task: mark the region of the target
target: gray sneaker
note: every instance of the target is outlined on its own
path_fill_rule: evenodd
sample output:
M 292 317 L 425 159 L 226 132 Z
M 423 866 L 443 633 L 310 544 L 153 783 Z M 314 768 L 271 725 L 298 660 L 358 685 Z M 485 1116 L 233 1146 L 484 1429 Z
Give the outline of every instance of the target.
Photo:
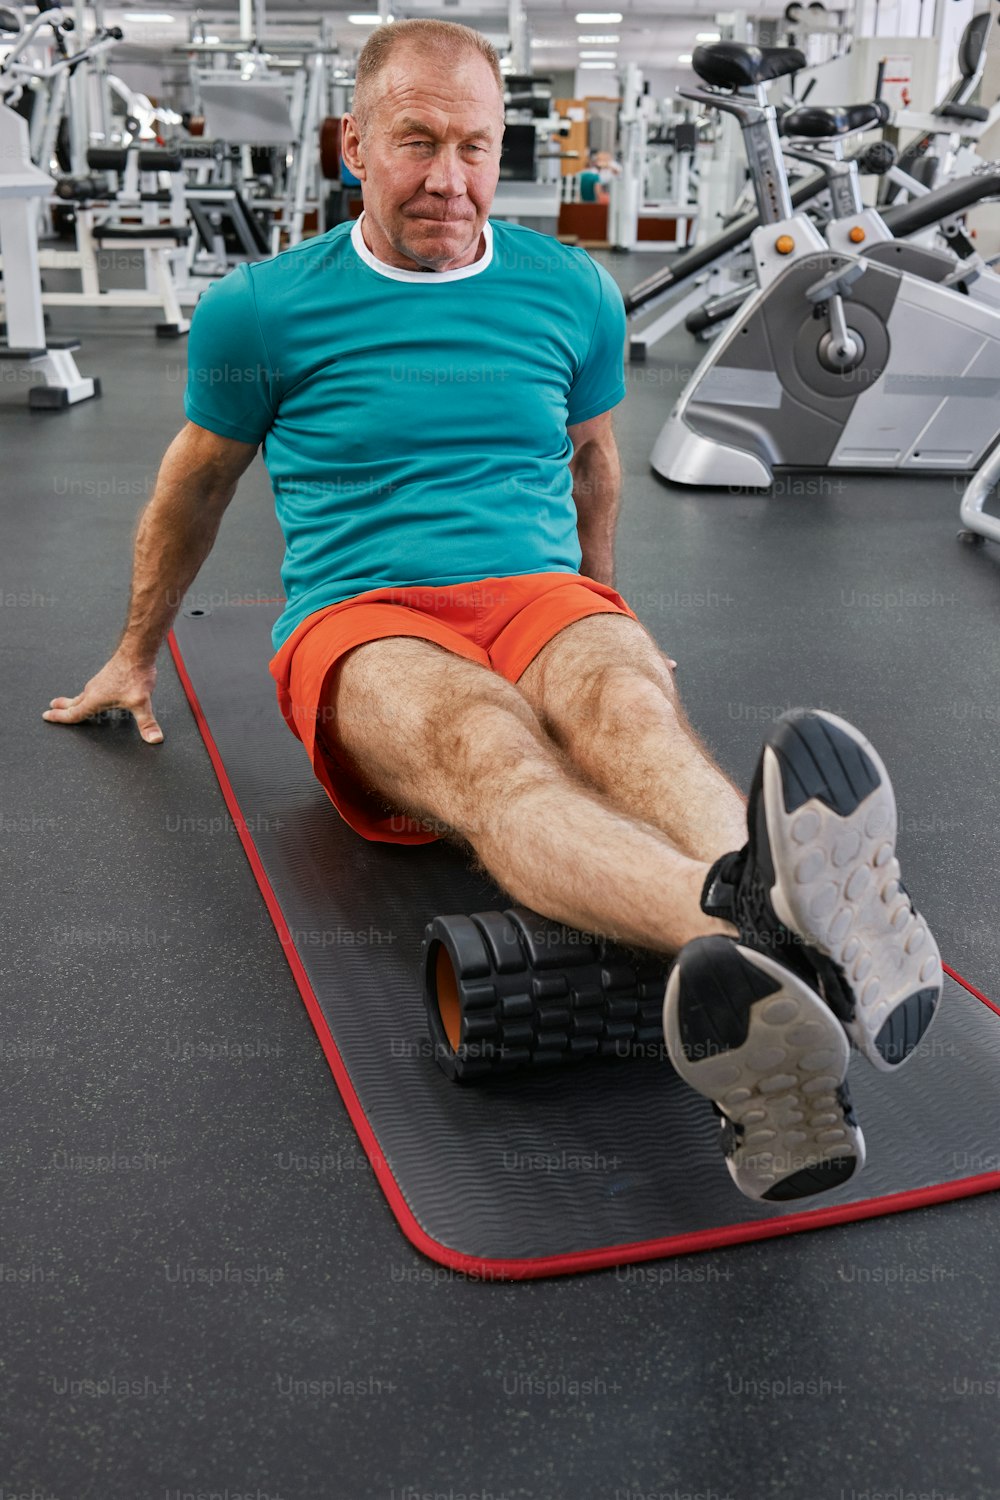
M 823 1000 L 797 975 L 775 959 L 723 936 L 691 940 L 680 952 L 669 977 L 664 1005 L 664 1035 L 670 1059 L 679 1077 L 712 1102 L 721 1120 L 721 1143 L 732 1178 L 741 1192 L 753 1199 L 784 1203 L 840 1187 L 862 1168 L 865 1157 L 864 1139 L 853 1111 L 846 1081 L 851 1051 L 843 1027 Z
M 711 868 L 702 895 L 702 910 L 737 925 L 743 944 L 774 956 L 819 990 L 859 1051 L 878 1069 L 888 1071 L 905 1062 L 930 1026 L 940 1000 L 943 973 L 936 943 L 902 883 L 895 848 L 897 813 L 888 773 L 870 742 L 847 722 L 825 711 L 799 710 L 778 719 L 765 743 L 750 792 L 748 811 L 749 842 L 740 852 L 726 855 Z

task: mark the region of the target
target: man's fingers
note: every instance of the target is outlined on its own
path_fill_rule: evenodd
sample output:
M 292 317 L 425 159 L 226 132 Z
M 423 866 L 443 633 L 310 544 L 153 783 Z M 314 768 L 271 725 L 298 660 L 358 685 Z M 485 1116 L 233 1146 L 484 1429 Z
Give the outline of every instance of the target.
M 137 724 L 142 738 L 149 743 L 161 743 L 163 739 L 163 733 L 151 710 L 151 704 L 147 702 L 142 708 L 134 711 Z
M 96 713 L 103 705 L 86 703 L 84 693 L 74 698 L 61 698 L 53 699 L 51 708 L 43 713 L 42 718 L 53 722 L 70 723 L 80 722 Z
M 134 717 L 142 738 L 148 743 L 161 743 L 164 735 L 152 711 L 152 691 L 156 678 L 155 665 L 144 666 L 119 658 L 116 654 L 103 669 L 85 683 L 83 690 L 74 696 L 55 696 L 41 716 L 50 722 L 76 724 L 92 719 L 115 716 L 116 711 L 122 711 Z
M 73 698 L 62 697 L 51 700 L 51 707 L 42 713 L 42 717 L 50 722 L 76 724 L 114 710 L 128 710 L 134 715 L 142 738 L 148 743 L 161 743 L 164 737 L 162 730 L 152 712 L 151 698 L 147 697 L 139 706 L 126 705 L 119 700 L 109 700 L 100 695 L 88 695 L 86 691 Z

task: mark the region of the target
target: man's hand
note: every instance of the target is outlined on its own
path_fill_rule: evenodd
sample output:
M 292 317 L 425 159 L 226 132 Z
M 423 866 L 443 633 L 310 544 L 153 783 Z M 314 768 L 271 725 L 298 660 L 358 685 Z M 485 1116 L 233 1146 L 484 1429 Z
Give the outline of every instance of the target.
M 120 643 L 111 658 L 75 698 L 55 697 L 42 717 L 53 723 L 77 724 L 117 708 L 134 715 L 142 738 L 153 745 L 163 741 L 163 733 L 152 712 L 151 695 L 156 679 L 155 660 L 185 593 L 212 548 L 225 510 L 235 494 L 238 480 L 255 456 L 257 445 L 224 438 L 189 421 L 168 448 L 160 467 L 154 495 L 141 515 L 136 535 L 128 620 Z
M 117 653 L 85 686 L 82 692 L 73 698 L 55 697 L 42 717 L 50 722 L 69 724 L 80 723 L 113 709 L 127 709 L 135 718 L 142 738 L 152 745 L 163 741 L 163 733 L 153 714 L 151 696 L 157 675 L 155 665 L 138 665 Z

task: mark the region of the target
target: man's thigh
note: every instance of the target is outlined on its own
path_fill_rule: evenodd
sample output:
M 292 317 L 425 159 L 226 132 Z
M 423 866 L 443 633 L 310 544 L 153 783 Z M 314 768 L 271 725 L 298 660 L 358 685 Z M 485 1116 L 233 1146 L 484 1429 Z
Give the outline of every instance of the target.
M 518 689 L 491 669 L 425 639 L 403 636 L 379 639 L 355 647 L 340 660 L 328 679 L 325 737 L 334 753 L 366 787 L 397 805 L 457 826 L 467 819 L 466 803 L 475 800 L 477 783 L 512 766 L 527 755 L 543 753 L 546 738 L 534 712 Z

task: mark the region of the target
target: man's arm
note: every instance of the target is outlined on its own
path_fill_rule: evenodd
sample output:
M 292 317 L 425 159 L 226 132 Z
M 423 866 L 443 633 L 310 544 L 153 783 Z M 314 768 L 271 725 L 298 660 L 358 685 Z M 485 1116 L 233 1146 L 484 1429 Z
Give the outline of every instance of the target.
M 575 449 L 569 465 L 573 476 L 573 495 L 578 517 L 578 532 L 582 552 L 581 573 L 609 586 L 614 587 L 614 541 L 620 500 L 621 468 L 618 451 L 612 428 L 612 413 L 607 411 L 582 423 L 569 426 L 567 430 Z
M 164 736 L 152 713 L 151 696 L 156 677 L 155 659 L 187 590 L 213 546 L 225 510 L 235 494 L 238 481 L 256 454 L 257 445 L 226 439 L 189 421 L 168 448 L 160 467 L 153 496 L 141 515 L 135 540 L 132 583 L 128 615 L 123 635 L 111 659 L 75 698 L 54 698 L 43 717 L 52 722 L 75 724 L 114 707 L 133 712 L 144 740 L 157 744 Z

